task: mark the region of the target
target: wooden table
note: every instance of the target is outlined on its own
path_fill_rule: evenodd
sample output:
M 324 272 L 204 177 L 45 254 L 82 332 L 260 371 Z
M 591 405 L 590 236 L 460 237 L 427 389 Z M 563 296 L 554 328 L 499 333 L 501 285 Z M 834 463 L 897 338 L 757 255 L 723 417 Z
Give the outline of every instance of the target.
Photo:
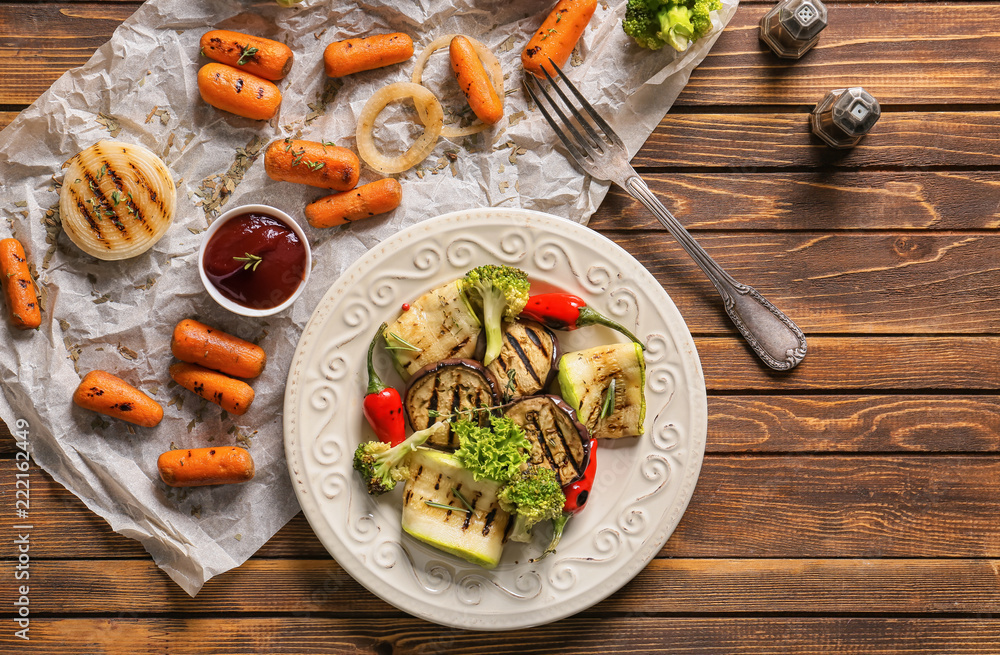
M 797 321 L 809 337 L 809 357 L 789 375 L 762 369 L 729 323 L 710 284 L 649 214 L 620 193 L 612 192 L 590 224 L 639 258 L 667 288 L 695 336 L 709 390 L 708 450 L 697 489 L 681 524 L 658 557 L 624 589 L 580 615 L 547 626 L 510 633 L 472 633 L 442 628 L 406 616 L 367 592 L 332 561 L 300 514 L 242 567 L 211 580 L 193 600 L 160 572 L 138 543 L 117 534 L 38 468 L 31 468 L 30 642 L 14 638 L 17 591 L 13 521 L 15 448 L 9 435 L 0 436 L 0 599 L 0 651 L 7 653 L 593 653 L 1000 653 L 1000 236 L 1000 33 L 995 29 L 1000 2 L 950 4 L 911 0 L 877 4 L 829 3 L 829 23 L 817 49 L 798 62 L 778 61 L 757 40 L 757 22 L 771 3 L 746 2 L 635 162 L 654 188 L 711 253 L 739 279 L 752 283 Z M 138 2 L 25 2 L 0 3 L 0 124 L 5 125 L 67 69 L 83 64 Z M 809 134 L 808 113 L 829 89 L 862 85 L 882 103 L 883 117 L 858 148 L 836 153 Z

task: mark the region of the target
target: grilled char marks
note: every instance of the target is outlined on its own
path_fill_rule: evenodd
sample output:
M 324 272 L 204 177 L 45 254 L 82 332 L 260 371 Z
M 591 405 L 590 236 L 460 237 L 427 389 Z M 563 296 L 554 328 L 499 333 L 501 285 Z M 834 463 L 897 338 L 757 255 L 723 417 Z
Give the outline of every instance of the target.
M 531 443 L 530 462 L 545 466 L 554 470 L 563 486 L 580 478 L 586 468 L 589 456 L 589 432 L 576 418 L 575 413 L 566 403 L 556 396 L 537 396 L 520 400 L 507 407 L 505 414 L 523 428 L 526 436 Z
M 154 204 L 161 216 L 167 214 L 162 197 L 160 199 L 153 186 L 138 167 L 129 160 L 129 166 L 135 176 L 135 182 L 137 187 L 145 192 L 148 197 L 148 202 Z M 141 220 L 145 223 L 145 217 Z
M 417 372 L 409 382 L 405 391 L 404 403 L 408 420 L 413 430 L 422 430 L 440 421 L 461 413 L 458 418 L 470 418 L 484 426 L 488 423 L 489 411 L 467 411 L 495 407 L 499 404 L 497 383 L 493 375 L 475 360 L 453 359 L 426 366 Z M 456 449 L 459 445 L 457 436 L 450 430 L 440 437 L 433 437 L 426 444 L 443 449 Z
M 490 364 L 489 369 L 498 380 L 505 395 L 510 398 L 534 395 L 545 389 L 555 372 L 558 359 L 558 341 L 550 329 L 532 321 L 520 320 L 505 325 L 504 344 L 499 356 Z

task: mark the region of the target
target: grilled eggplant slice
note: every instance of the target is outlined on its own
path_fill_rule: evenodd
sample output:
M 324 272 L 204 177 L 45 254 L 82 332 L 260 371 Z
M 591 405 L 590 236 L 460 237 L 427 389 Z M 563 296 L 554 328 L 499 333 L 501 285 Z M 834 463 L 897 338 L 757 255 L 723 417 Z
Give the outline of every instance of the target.
M 619 343 L 565 354 L 560 359 L 558 377 L 562 397 L 575 409 L 579 418 L 595 438 L 618 438 L 642 435 L 645 413 L 645 365 L 642 346 L 636 343 Z M 613 393 L 613 398 L 609 398 L 609 393 Z
M 590 455 L 590 438 L 588 429 L 577 420 L 575 411 L 559 397 L 551 395 L 523 398 L 512 403 L 505 408 L 505 415 L 521 426 L 531 444 L 530 463 L 554 469 L 561 485 L 564 486 L 578 480 L 586 469 Z
M 488 425 L 490 410 L 500 404 L 498 384 L 493 375 L 477 361 L 468 359 L 450 359 L 423 367 L 413 375 L 404 392 L 404 406 L 409 424 L 414 431 L 421 430 L 460 412 L 465 412 L 459 418 L 468 418 L 482 425 Z M 446 433 L 432 437 L 427 443 L 435 447 L 453 450 L 459 447 L 457 435 L 449 428 Z M 470 412 L 466 410 L 486 410 Z
M 415 538 L 487 569 L 495 568 L 501 559 L 504 537 L 511 516 L 499 507 L 497 496 L 499 484 L 488 480 L 476 481 L 453 454 L 420 447 L 410 455 L 409 464 L 411 475 L 404 488 L 402 513 L 402 529 Z M 465 503 L 471 506 L 470 512 Z
M 505 324 L 503 336 L 504 343 L 499 356 L 487 367 L 501 384 L 504 400 L 533 395 L 545 389 L 554 377 L 559 356 L 559 348 L 557 338 L 551 330 L 534 321 L 519 320 Z
M 411 304 L 385 331 L 386 340 L 396 368 L 404 380 L 409 379 L 420 368 L 446 359 L 473 358 L 481 328 L 480 322 L 459 290 L 459 281 L 455 280 L 429 291 Z

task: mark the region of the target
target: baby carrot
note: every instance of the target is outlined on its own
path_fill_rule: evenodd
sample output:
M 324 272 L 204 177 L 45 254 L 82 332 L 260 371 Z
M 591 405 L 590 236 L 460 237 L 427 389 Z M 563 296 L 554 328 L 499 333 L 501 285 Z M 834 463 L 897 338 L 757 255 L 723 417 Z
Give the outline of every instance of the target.
M 187 487 L 238 483 L 251 480 L 255 473 L 254 463 L 248 450 L 234 446 L 220 446 L 191 449 L 180 449 L 165 452 L 159 456 L 157 463 L 160 476 L 165 484 L 175 487 Z
M 9 319 L 12 325 L 23 330 L 38 328 L 41 322 L 41 314 L 35 284 L 30 273 L 25 252 L 22 245 L 17 239 L 10 238 L 0 241 L 0 283 L 7 304 Z
M 352 190 L 326 196 L 308 205 L 305 209 L 305 215 L 310 225 L 316 228 L 327 228 L 388 212 L 399 206 L 402 192 L 401 186 L 397 180 L 392 178 L 385 178 L 356 188 Z
M 219 405 L 228 412 L 235 415 L 242 415 L 248 410 L 254 398 L 254 390 L 244 382 L 215 371 L 191 363 L 177 363 L 170 366 L 169 371 L 171 378 L 180 385 L 207 400 Z
M 402 62 L 410 58 L 414 52 L 412 39 L 404 33 L 390 33 L 361 38 L 354 38 L 329 44 L 324 52 L 324 61 L 326 73 L 329 77 L 341 77 L 355 73 L 374 69 Z
M 218 62 L 229 65 L 271 81 L 279 80 L 286 76 L 293 64 L 293 53 L 287 45 L 273 40 L 226 30 L 212 30 L 201 36 L 200 45 L 202 54 Z
M 266 172 L 271 179 L 309 185 L 322 188 L 344 191 L 354 188 L 358 181 L 360 173 L 360 160 L 351 150 L 330 144 L 304 140 L 283 139 L 271 143 L 266 150 L 264 162 Z
M 533 36 L 522 53 L 522 64 L 525 70 L 540 78 L 544 78 L 543 67 L 552 75 L 556 73 L 548 63 L 550 57 L 558 67 L 563 68 L 577 42 L 582 35 L 596 8 L 597 0 L 560 0 L 552 11 L 543 22 L 540 28 Z
M 266 365 L 266 352 L 259 346 L 192 319 L 184 319 L 176 325 L 172 335 L 171 348 L 173 355 L 184 362 L 197 364 L 230 375 L 243 378 L 252 378 L 260 375 Z
M 502 101 L 498 95 L 477 53 L 468 38 L 459 34 L 450 42 L 450 62 L 458 83 L 475 115 L 486 124 L 493 125 L 503 117 L 504 110 Z
M 275 115 L 281 102 L 281 93 L 273 83 L 265 79 L 224 64 L 212 62 L 202 67 L 198 74 L 198 87 L 204 101 L 217 108 L 248 118 L 258 120 L 269 120 Z
M 73 402 L 80 407 L 145 427 L 152 427 L 157 425 L 163 417 L 163 409 L 157 402 L 144 393 L 113 374 L 100 370 L 93 370 L 85 376 L 73 394 Z

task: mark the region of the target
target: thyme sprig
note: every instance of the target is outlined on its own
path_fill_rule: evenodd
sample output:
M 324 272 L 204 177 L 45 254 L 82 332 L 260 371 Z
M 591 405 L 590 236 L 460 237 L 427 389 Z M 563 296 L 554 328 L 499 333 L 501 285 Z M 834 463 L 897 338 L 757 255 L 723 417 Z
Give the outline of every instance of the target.
M 246 45 L 241 48 L 241 55 L 238 61 L 237 60 L 237 65 L 243 65 L 247 63 L 260 49 L 253 47 L 249 44 Z

